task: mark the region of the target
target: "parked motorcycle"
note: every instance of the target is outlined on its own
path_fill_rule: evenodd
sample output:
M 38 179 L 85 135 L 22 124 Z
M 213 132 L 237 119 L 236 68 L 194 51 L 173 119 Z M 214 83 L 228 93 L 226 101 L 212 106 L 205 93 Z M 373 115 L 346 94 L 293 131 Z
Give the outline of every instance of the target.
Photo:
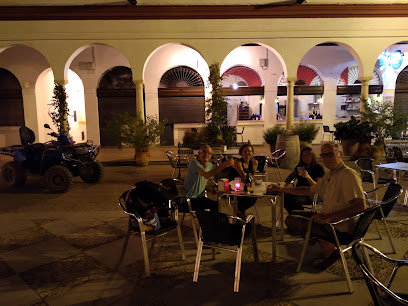
M 28 173 L 44 176 L 45 185 L 53 192 L 66 192 L 72 187 L 73 177 L 80 176 L 83 181 L 87 183 L 98 183 L 102 179 L 104 172 L 102 164 L 95 159 L 99 153 L 99 146 L 94 146 L 92 140 L 85 143 L 73 144 L 67 135 L 61 135 L 53 131 L 47 123 L 44 127 L 51 130 L 49 134 L 56 139 L 45 143 L 34 143 L 35 139 L 35 135 L 32 130 L 24 126 L 20 127 L 20 133 L 21 145 L 17 145 L 0 148 L 0 154 L 12 156 L 14 161 L 8 162 L 1 168 L 1 175 L 8 186 L 18 186 L 25 184 L 27 172 Z

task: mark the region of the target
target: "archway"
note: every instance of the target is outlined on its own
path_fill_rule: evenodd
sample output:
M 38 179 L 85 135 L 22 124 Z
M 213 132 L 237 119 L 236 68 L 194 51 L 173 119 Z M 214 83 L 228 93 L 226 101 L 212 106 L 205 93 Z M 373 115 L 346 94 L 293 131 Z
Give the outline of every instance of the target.
M 316 68 L 303 65 L 299 65 L 297 72 L 297 80 L 294 87 L 294 119 L 308 119 L 313 112 L 317 113 L 316 119 L 322 119 L 322 111 L 320 108 L 321 98 L 324 91 L 323 80 Z M 286 118 L 286 101 L 280 101 L 279 98 L 287 99 L 287 83 L 284 81 L 285 77 L 283 73 L 278 85 L 278 97 L 276 102 L 276 106 L 279 118 Z
M 399 74 L 396 81 L 395 96 L 395 101 L 394 99 L 395 106 L 397 106 L 401 108 L 404 112 L 408 112 L 408 102 L 407 104 L 408 98 L 408 66 L 406 66 Z
M 228 105 L 230 109 L 228 115 L 228 120 L 232 126 L 235 120 L 249 120 L 251 116 L 253 117 L 258 115 L 261 116 L 262 108 L 260 102 L 263 101 L 264 89 L 262 80 L 258 72 L 251 68 L 243 65 L 238 65 L 231 67 L 224 72 L 222 76 L 221 86 L 223 87 L 225 92 L 228 97 Z
M 358 67 L 356 64 L 350 66 L 345 68 L 341 74 L 337 84 L 336 112 L 336 118 L 349 118 L 353 116 L 359 115 L 360 111 L 361 82 L 358 79 L 359 72 Z M 373 78 L 369 82 L 369 95 L 380 95 L 383 90 L 382 81 L 379 73 L 375 69 L 373 72 Z
M 104 74 L 100 80 L 97 92 L 98 100 L 99 123 L 100 131 L 100 139 L 101 145 L 107 146 L 111 146 L 115 144 L 114 139 L 111 138 L 106 128 L 107 123 L 112 117 L 114 113 L 122 112 L 126 112 L 132 115 L 136 115 L 136 93 L 135 84 L 133 83 L 132 72 L 130 68 L 122 66 L 118 66 L 111 69 Z
M 161 138 L 160 145 L 173 145 L 174 141 L 173 128 L 176 123 L 205 123 L 204 86 L 204 82 L 199 73 L 195 70 L 186 66 L 177 66 L 167 71 L 161 78 L 158 91 L 159 105 L 159 120 L 167 119 L 167 125 L 164 133 Z
M 19 82 L 17 78 L 9 71 L 0 67 L 0 126 L 21 126 L 25 124 L 24 115 L 24 108 L 23 103 L 22 90 Z

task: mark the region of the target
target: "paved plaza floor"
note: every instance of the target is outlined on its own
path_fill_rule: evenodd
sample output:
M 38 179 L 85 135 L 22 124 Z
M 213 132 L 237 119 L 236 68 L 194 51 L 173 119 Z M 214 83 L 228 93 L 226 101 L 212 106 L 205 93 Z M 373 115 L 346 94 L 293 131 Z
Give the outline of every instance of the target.
M 294 272 L 303 240 L 284 234 L 284 240 L 278 242 L 277 251 L 278 259 L 276 263 L 272 263 L 271 230 L 271 218 L 269 204 L 261 201 L 257 202 L 261 219 L 257 231 L 260 262 L 254 263 L 250 245 L 244 248 L 240 289 L 238 294 L 233 294 L 233 284 L 235 264 L 234 253 L 222 252 L 212 261 L 210 250 L 204 249 L 198 283 L 192 282 L 196 250 L 189 216 L 183 223 L 182 232 L 188 259 L 182 260 L 175 235 L 168 236 L 156 243 L 151 253 L 151 278 L 145 279 L 143 259 L 138 237 L 132 236 L 123 258 L 121 254 L 127 227 L 127 218 L 117 204 L 119 195 L 140 180 L 158 181 L 171 176 L 172 170 L 169 164 L 158 165 L 166 160 L 165 149 L 154 151 L 152 164 L 144 168 L 132 166 L 105 166 L 105 176 L 101 184 L 86 184 L 76 177 L 71 191 L 64 194 L 51 194 L 43 187 L 39 178 L 30 177 L 24 187 L 7 189 L 0 180 L 0 300 L 3 305 L 230 305 L 369 305 L 371 301 L 366 285 L 352 259 L 348 258 L 355 292 L 349 295 L 339 261 L 324 271 L 312 268 L 311 261 L 320 252 L 317 246 L 308 248 L 301 273 Z M 385 235 L 381 241 L 372 228 L 367 235 L 368 242 L 394 258 L 408 258 L 408 206 L 396 205 L 388 219 L 398 253 L 390 254 L 391 248 Z M 113 149 L 100 154 L 103 162 L 119 160 L 125 161 L 132 152 L 117 152 Z M 395 281 L 396 289 L 404 290 L 408 281 L 408 271 L 402 271 Z M 270 180 L 278 180 L 273 168 L 268 168 Z M 408 182 L 403 180 L 404 189 L 408 187 Z M 228 207 L 224 202 L 222 209 L 227 211 Z M 290 170 L 283 170 L 284 178 Z M 7 161 L 2 157 L 1 164 Z M 352 166 L 354 162 L 346 162 Z

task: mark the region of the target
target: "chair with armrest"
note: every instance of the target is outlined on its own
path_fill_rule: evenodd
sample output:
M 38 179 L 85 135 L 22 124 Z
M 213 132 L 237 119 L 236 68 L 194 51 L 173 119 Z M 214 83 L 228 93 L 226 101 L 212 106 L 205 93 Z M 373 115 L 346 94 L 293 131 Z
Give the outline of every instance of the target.
M 122 251 L 121 258 L 122 259 L 126 251 L 129 238 L 132 233 L 140 235 L 143 252 L 146 278 L 150 276 L 149 256 L 147 246 L 147 241 L 152 241 L 151 248 L 149 249 L 153 249 L 155 240 L 156 238 L 161 237 L 174 230 L 178 231 L 177 232 L 183 261 L 186 257 L 184 251 L 184 246 L 180 226 L 178 222 L 178 210 L 176 205 L 171 201 L 169 201 L 170 208 L 169 211 L 174 219 L 170 220 L 164 224 L 157 230 L 146 231 L 141 214 L 136 210 L 130 198 L 132 192 L 135 188 L 125 191 L 119 198 L 118 203 L 126 215 L 129 216 L 127 233 Z M 150 238 L 146 238 L 147 235 Z
M 350 293 L 353 293 L 353 288 L 346 260 L 345 261 L 344 253 L 350 249 L 353 242 L 358 241 L 362 241 L 375 215 L 379 212 L 380 206 L 376 204 L 376 206 L 368 208 L 362 212 L 348 218 L 332 223 L 328 223 L 331 228 L 333 236 L 329 239 L 326 237 L 321 237 L 317 235 L 314 237 L 325 240 L 337 246 L 343 266 L 348 287 Z M 309 220 L 308 228 L 297 268 L 297 272 L 299 272 L 301 268 L 306 250 L 308 245 L 313 221 Z M 344 222 L 351 220 L 352 219 L 357 219 L 352 233 L 346 233 L 338 231 L 335 226 Z M 347 246 L 344 248 L 341 246 L 343 245 Z
M 279 166 L 281 160 L 286 153 L 286 151 L 282 149 L 278 149 L 273 152 L 272 151 L 270 158 L 269 156 L 270 163 L 267 165 L 270 167 L 274 167 L 277 171 L 279 176 L 279 180 L 280 182 L 283 181 L 282 178 Z
M 233 252 L 236 252 L 235 278 L 234 283 L 234 292 L 239 292 L 239 288 L 241 265 L 241 261 L 243 249 L 244 238 L 248 236 L 252 231 L 252 240 L 254 256 L 254 261 L 259 262 L 255 230 L 255 229 L 252 215 L 248 215 L 245 220 L 238 217 L 232 216 L 222 213 L 205 210 L 203 211 L 197 211 L 197 217 L 200 225 L 199 244 L 197 251 L 196 259 L 193 278 L 193 282 L 197 282 L 198 278 L 203 246 L 212 248 L 212 256 L 215 260 L 215 249 Z M 247 227 L 252 225 L 251 231 Z
M 267 168 L 268 161 L 267 156 L 261 155 L 254 156 L 254 160 L 255 158 L 258 162 L 258 166 L 255 173 L 255 178 L 257 177 L 261 177 L 263 181 L 268 181 L 268 175 L 266 170 Z
M 236 137 L 237 135 L 241 135 L 241 143 L 243 144 L 244 143 L 243 139 L 243 135 L 245 127 L 242 127 L 242 131 L 240 132 L 236 132 L 235 135 L 236 133 Z
M 352 250 L 353 258 L 363 274 L 367 286 L 375 306 L 398 305 L 408 305 L 408 291 L 401 293 L 397 293 L 391 290 L 391 286 L 400 267 L 404 267 L 408 268 L 408 260 L 395 260 L 388 257 L 373 247 L 363 242 L 357 242 L 353 245 Z M 372 266 L 370 259 L 367 255 L 367 250 L 373 253 L 377 260 L 379 259 L 382 268 L 390 266 L 391 273 L 389 273 L 386 281 L 380 281 L 374 272 Z
M 324 142 L 324 138 L 327 134 L 329 137 L 329 141 L 333 141 L 334 137 L 334 131 L 331 131 L 329 127 L 329 126 L 324 125 L 326 126 L 323 126 L 322 142 L 323 140 Z
M 387 187 L 384 195 L 382 200 L 380 201 L 372 199 L 366 199 L 367 203 L 371 206 L 376 205 L 380 205 L 379 211 L 374 217 L 375 221 L 379 220 L 383 223 L 391 246 L 394 254 L 397 253 L 396 252 L 388 226 L 386 220 L 387 217 L 391 211 L 394 205 L 403 191 L 403 188 L 398 184 L 390 183 L 392 184 L 385 184 L 365 193 L 367 197 L 368 194 L 377 192 L 379 189 Z M 380 239 L 382 238 L 377 222 L 375 222 L 376 226 Z
M 390 183 L 396 183 L 396 173 L 397 172 L 393 171 L 393 178 L 386 178 L 379 176 L 381 177 L 376 178 L 376 175 L 374 167 L 377 163 L 377 165 L 381 163 L 373 159 L 365 157 L 363 157 L 355 161 L 355 163 L 358 167 L 360 171 L 361 178 L 363 183 L 373 183 L 375 189 L 378 183 L 378 185 Z
M 180 179 L 181 177 L 181 169 L 183 168 L 187 168 L 189 164 L 189 159 L 187 155 L 181 154 L 176 154 L 170 151 L 167 151 L 166 154 L 168 158 L 173 169 L 172 177 L 174 177 L 174 175 L 177 168 L 178 170 L 178 177 L 176 178 Z

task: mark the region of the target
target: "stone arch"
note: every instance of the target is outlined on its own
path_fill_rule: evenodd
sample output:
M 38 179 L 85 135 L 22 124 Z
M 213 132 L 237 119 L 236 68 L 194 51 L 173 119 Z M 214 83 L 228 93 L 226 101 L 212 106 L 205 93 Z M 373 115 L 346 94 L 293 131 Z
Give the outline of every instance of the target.
M 186 123 L 201 124 L 205 123 L 205 108 L 204 87 L 205 83 L 200 74 L 195 70 L 187 66 L 176 66 L 166 71 L 162 76 L 159 83 L 158 95 L 159 107 L 159 120 L 167 119 L 167 125 L 164 133 L 161 138 L 161 145 L 174 145 L 174 125 Z

